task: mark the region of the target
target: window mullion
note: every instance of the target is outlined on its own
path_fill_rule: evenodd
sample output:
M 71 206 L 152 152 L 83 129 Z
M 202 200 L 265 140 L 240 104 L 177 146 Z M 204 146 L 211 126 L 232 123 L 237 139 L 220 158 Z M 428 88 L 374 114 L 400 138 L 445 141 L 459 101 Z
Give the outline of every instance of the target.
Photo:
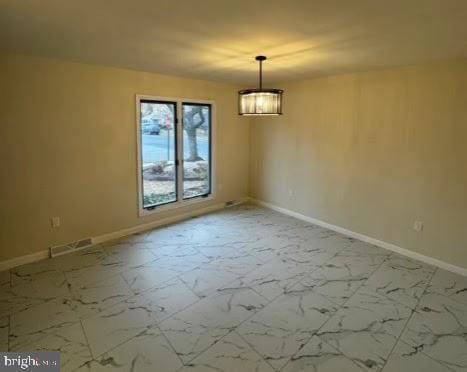
M 178 100 L 177 105 L 177 139 L 176 137 L 177 145 L 177 157 L 178 161 L 177 174 L 177 202 L 181 202 L 183 199 L 183 155 L 184 151 L 183 146 L 183 117 L 182 102 Z

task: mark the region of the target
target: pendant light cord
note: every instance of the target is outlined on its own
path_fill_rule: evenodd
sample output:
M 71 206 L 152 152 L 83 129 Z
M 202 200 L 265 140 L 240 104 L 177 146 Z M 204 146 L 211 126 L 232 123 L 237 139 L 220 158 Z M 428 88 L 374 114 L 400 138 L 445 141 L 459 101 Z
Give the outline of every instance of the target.
M 262 62 L 264 61 L 260 60 L 259 63 L 260 64 L 259 69 L 259 89 L 262 90 Z
M 261 92 L 262 88 L 262 62 L 266 60 L 268 58 L 265 56 L 260 55 L 255 57 L 255 58 L 259 63 L 259 89 Z

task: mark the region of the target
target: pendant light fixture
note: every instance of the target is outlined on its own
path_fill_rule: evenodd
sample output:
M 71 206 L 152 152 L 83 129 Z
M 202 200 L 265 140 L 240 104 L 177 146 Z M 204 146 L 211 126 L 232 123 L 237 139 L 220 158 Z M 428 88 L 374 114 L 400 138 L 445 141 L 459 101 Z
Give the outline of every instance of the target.
M 238 95 L 239 115 L 253 115 L 257 116 L 270 115 L 282 115 L 282 100 L 283 90 L 277 89 L 263 89 L 262 84 L 262 62 L 268 59 L 264 56 L 256 56 L 255 60 L 259 61 L 259 89 L 251 89 L 239 90 Z

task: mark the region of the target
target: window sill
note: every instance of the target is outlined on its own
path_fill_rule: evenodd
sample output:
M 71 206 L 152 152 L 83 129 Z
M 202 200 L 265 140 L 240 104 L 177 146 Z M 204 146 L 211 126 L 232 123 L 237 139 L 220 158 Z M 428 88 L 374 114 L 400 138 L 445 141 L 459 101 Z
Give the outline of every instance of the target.
M 144 217 L 150 215 L 161 213 L 182 208 L 210 201 L 214 199 L 214 195 L 212 192 L 209 196 L 205 197 L 195 197 L 186 200 L 182 200 L 168 204 L 162 205 L 157 207 L 157 206 L 153 209 L 141 209 L 140 207 L 139 213 L 139 217 Z

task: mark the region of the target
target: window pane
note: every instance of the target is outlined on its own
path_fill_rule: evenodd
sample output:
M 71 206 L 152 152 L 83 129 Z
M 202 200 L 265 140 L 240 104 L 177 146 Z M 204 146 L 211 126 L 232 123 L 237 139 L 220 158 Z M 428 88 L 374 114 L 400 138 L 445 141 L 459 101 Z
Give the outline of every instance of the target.
M 183 169 L 183 199 L 204 195 L 208 195 L 211 191 L 211 142 L 210 138 L 211 134 L 211 105 L 187 104 L 183 103 L 183 150 L 184 154 Z
M 141 101 L 141 137 L 142 151 L 141 158 L 142 162 L 143 194 L 143 207 L 146 208 L 168 203 L 173 202 L 177 200 L 176 173 L 175 158 L 176 160 L 176 127 L 175 123 L 176 113 L 176 104 L 169 102 Z

